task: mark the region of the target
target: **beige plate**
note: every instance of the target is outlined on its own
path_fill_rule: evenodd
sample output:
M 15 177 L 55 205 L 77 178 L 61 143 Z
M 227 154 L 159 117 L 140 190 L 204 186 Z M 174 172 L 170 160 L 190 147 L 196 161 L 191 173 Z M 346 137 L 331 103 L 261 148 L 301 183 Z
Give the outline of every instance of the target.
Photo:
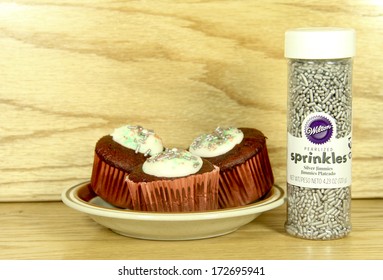
M 264 199 L 248 205 L 244 206 L 218 210 L 194 213 L 163 213 L 136 211 L 116 208 L 106 202 L 99 197 L 91 193 L 89 186 L 89 181 L 66 189 L 62 194 L 62 201 L 68 206 L 74 209 L 89 215 L 93 220 L 119 234 L 126 236 L 143 239 L 160 240 L 187 240 L 208 238 L 227 234 L 235 231 L 242 226 L 249 223 L 264 212 L 275 208 L 283 204 L 285 200 L 284 190 L 280 187 L 275 185 Z

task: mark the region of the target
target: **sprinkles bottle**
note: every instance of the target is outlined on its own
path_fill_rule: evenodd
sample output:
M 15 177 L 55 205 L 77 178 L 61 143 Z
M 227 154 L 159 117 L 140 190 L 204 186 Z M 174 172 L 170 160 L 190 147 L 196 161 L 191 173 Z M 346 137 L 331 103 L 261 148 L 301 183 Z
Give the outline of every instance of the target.
M 285 35 L 285 56 L 288 60 L 288 76 L 287 135 L 287 219 L 285 225 L 286 232 L 294 236 L 306 239 L 328 240 L 346 237 L 351 231 L 350 211 L 351 201 L 351 167 L 352 155 L 351 151 L 352 135 L 352 59 L 355 54 L 355 33 L 353 29 L 333 28 L 300 28 L 288 30 Z

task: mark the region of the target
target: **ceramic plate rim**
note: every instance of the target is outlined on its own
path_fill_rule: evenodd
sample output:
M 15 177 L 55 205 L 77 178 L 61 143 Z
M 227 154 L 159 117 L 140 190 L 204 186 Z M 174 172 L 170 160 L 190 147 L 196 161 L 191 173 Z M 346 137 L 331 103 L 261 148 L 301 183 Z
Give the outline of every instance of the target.
M 112 208 L 108 208 L 87 202 L 78 197 L 78 191 L 89 184 L 89 182 L 83 182 L 65 189 L 62 193 L 61 198 L 65 205 L 78 211 L 91 215 L 126 220 L 168 221 L 193 221 L 236 217 L 250 215 L 265 212 L 284 204 L 285 200 L 285 192 L 279 185 L 274 185 L 272 188 L 273 193 L 267 199 L 267 201 L 260 201 L 247 205 L 228 209 L 224 209 L 193 213 L 161 213 L 137 211 L 131 210 Z

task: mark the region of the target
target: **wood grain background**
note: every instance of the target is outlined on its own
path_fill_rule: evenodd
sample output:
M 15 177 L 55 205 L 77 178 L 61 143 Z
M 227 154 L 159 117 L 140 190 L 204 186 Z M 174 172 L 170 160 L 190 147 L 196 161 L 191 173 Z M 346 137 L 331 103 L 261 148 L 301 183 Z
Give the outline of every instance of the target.
M 284 33 L 287 28 L 310 26 L 334 26 L 355 28 L 357 33 L 357 55 L 354 61 L 353 137 L 353 198 L 383 197 L 383 133 L 381 129 L 383 98 L 383 7 L 381 1 L 368 0 L 346 1 L 191 1 L 75 1 L 23 0 L 25 1 L 0 1 L 0 201 L 59 200 L 63 189 L 89 179 L 93 157 L 94 144 L 100 137 L 125 124 L 139 124 L 152 129 L 162 136 L 166 146 L 186 147 L 195 136 L 221 125 L 247 126 L 261 129 L 268 138 L 268 146 L 277 183 L 285 186 L 286 132 L 286 62 L 283 56 Z

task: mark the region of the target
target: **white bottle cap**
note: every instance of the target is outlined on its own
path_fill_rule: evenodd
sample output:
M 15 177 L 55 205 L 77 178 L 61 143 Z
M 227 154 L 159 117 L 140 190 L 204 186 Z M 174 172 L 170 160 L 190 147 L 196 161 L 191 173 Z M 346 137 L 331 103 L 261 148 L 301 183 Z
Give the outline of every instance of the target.
M 319 27 L 315 28 L 300 28 L 287 30 L 285 34 L 285 58 L 306 59 L 332 59 L 353 57 L 355 54 L 355 33 L 354 29 L 345 28 L 323 27 Z

